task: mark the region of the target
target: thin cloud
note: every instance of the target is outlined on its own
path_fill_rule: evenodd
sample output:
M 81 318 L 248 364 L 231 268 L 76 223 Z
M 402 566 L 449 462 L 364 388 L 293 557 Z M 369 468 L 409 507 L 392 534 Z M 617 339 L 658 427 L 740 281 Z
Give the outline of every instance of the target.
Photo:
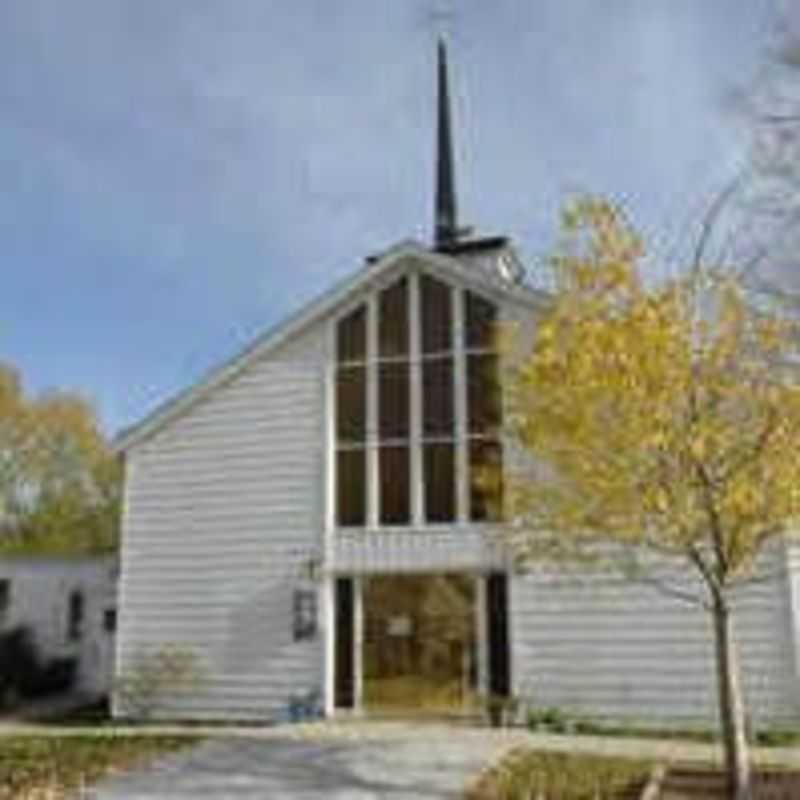
M 298 3 L 95 0 L 28 0 L 0 5 L 0 259 L 15 268 L 3 296 L 4 348 L 36 385 L 75 385 L 99 397 L 110 429 L 130 422 L 241 344 L 241 339 L 274 321 L 354 268 L 364 255 L 399 238 L 429 236 L 432 178 L 434 25 L 427 3 L 307 2 Z M 495 4 L 463 3 L 450 21 L 460 194 L 465 220 L 486 231 L 514 233 L 528 255 L 546 251 L 563 193 L 575 186 L 623 197 L 645 230 L 668 230 L 691 201 L 722 183 L 743 143 L 722 115 L 719 99 L 755 65 L 769 4 L 682 0 L 668 3 L 506 0 Z M 40 295 L 48 314 L 18 299 Z

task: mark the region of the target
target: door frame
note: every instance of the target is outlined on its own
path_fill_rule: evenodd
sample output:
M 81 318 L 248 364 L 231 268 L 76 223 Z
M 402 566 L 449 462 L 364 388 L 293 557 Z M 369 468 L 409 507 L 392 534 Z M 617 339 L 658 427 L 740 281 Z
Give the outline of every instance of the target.
M 333 576 L 329 586 L 330 610 L 328 617 L 331 633 L 329 637 L 326 658 L 326 682 L 328 700 L 325 711 L 329 715 L 363 715 L 366 711 L 364 703 L 364 645 L 365 583 L 368 578 L 396 574 L 381 572 L 361 575 L 345 574 Z M 485 695 L 490 688 L 490 650 L 487 601 L 488 595 L 487 587 L 490 573 L 440 570 L 433 571 L 421 570 L 410 574 L 462 574 L 470 576 L 474 583 L 474 614 L 476 689 L 480 695 Z M 337 656 L 338 648 L 342 642 L 339 633 L 339 608 L 338 591 L 339 581 L 348 581 L 352 588 L 351 619 L 351 629 L 352 705 L 339 705 L 337 701 L 339 678 L 336 672 L 342 656 Z M 507 660 L 510 665 L 510 651 Z
M 325 658 L 326 714 L 363 714 L 365 710 L 363 699 L 364 691 L 363 656 L 364 634 L 364 584 L 369 575 L 337 575 L 332 577 L 326 593 L 329 598 L 327 618 L 330 634 L 327 638 Z M 498 692 L 507 696 L 513 692 L 513 671 L 510 610 L 510 575 L 504 571 L 472 573 L 475 585 L 474 602 L 476 649 L 476 688 L 483 697 Z M 338 624 L 338 588 L 340 580 L 349 581 L 352 588 L 351 605 L 351 628 L 352 706 L 337 705 L 337 648 L 340 643 Z M 504 646 L 504 654 L 498 656 L 492 652 L 492 646 Z M 492 670 L 500 667 L 502 674 L 492 675 Z M 504 627 L 496 638 L 498 622 Z M 494 609 L 490 609 L 489 602 L 497 604 Z M 380 577 L 383 573 L 374 573 L 374 577 Z
M 509 574 L 504 571 L 493 571 L 485 574 L 486 597 L 484 607 L 486 622 L 486 646 L 487 650 L 486 673 L 486 688 L 489 695 L 504 697 L 509 697 L 513 691 L 513 682 L 511 656 L 511 631 L 509 609 Z

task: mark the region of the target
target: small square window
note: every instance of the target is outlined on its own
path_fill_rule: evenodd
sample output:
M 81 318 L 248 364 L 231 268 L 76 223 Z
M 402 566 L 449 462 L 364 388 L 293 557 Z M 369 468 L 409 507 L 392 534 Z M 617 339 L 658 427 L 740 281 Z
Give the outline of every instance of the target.
M 293 641 L 300 641 L 314 639 L 317 631 L 317 600 L 315 590 L 299 589 L 294 591 L 293 600 Z

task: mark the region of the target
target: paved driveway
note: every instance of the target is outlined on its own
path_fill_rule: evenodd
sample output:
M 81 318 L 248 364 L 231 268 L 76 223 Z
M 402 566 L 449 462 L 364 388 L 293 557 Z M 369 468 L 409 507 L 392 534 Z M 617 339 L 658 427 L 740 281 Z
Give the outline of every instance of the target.
M 374 800 L 378 798 L 401 800 L 463 797 L 464 785 L 492 760 L 518 741 L 513 736 L 500 737 L 464 729 L 420 726 L 344 726 L 340 727 L 310 726 L 295 730 L 288 728 L 255 738 L 234 737 L 210 740 L 188 751 L 171 754 L 141 769 L 102 782 L 86 793 L 88 798 L 103 800 L 230 798 L 235 799 L 292 798 L 296 800 Z
M 419 723 L 352 722 L 339 724 L 335 722 L 269 728 L 232 729 L 222 736 L 219 729 L 132 728 L 127 735 L 170 734 L 208 734 L 211 738 L 191 750 L 173 753 L 144 767 L 97 784 L 83 795 L 81 800 L 202 800 L 206 798 L 276 800 L 287 798 L 299 800 L 401 800 L 463 797 L 464 784 L 510 749 L 523 744 L 538 750 L 643 758 L 653 762 L 721 760 L 720 747 L 690 742 L 583 736 L 577 737 Z M 759 748 L 752 753 L 758 763 L 800 767 L 800 748 Z M 51 728 L 51 735 L 86 735 L 77 730 L 66 731 Z

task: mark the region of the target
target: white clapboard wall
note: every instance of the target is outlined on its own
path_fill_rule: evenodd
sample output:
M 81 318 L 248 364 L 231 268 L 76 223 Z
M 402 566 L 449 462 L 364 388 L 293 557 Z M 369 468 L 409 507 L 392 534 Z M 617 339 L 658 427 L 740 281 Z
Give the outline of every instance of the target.
M 165 693 L 157 712 L 164 717 L 265 719 L 283 712 L 290 695 L 318 689 L 322 681 L 321 636 L 295 642 L 292 627 L 294 590 L 308 586 L 305 567 L 320 538 L 324 433 L 321 429 L 322 370 L 312 363 L 257 362 L 126 455 L 126 493 L 123 525 L 117 672 L 121 677 L 136 669 L 137 660 L 167 645 L 194 653 L 198 680 L 183 690 Z

